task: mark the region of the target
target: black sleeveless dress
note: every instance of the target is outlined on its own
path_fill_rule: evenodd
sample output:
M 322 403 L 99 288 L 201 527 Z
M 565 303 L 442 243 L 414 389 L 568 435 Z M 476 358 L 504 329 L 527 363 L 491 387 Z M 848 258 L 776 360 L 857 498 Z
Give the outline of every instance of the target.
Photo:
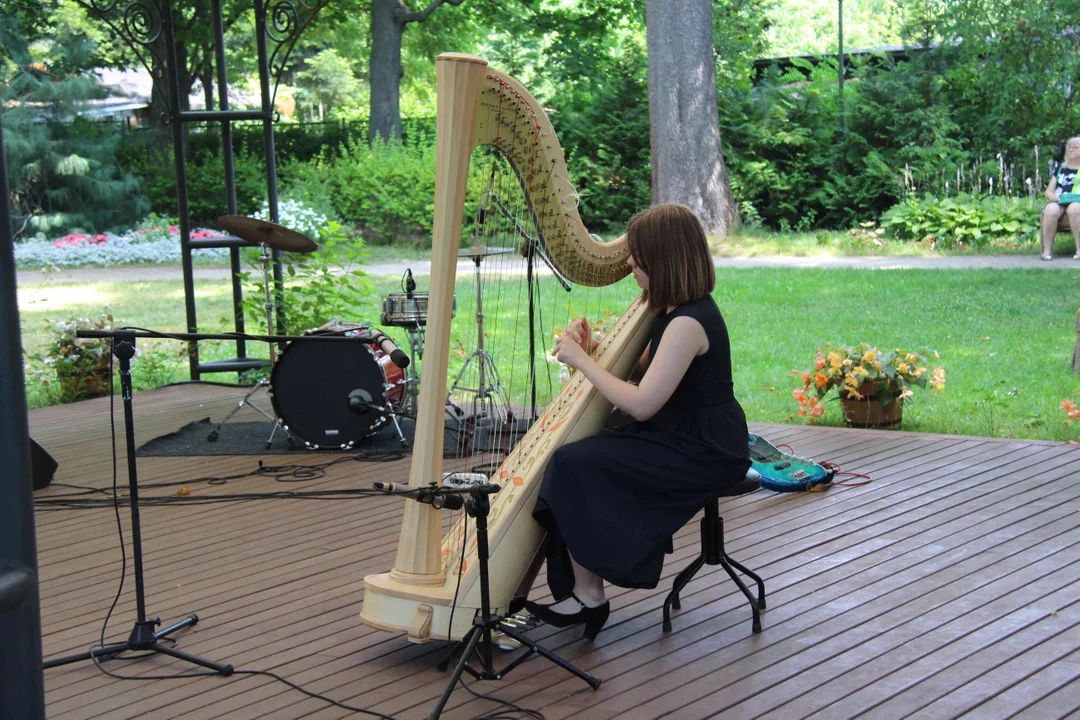
M 748 431 L 744 413 L 733 393 L 729 338 L 723 317 L 710 295 L 662 313 L 654 323 L 649 354 L 654 359 L 663 334 L 673 318 L 686 315 L 701 323 L 709 342 L 709 351 L 694 359 L 668 403 L 649 421 L 634 422 L 564 446 L 554 453 L 544 476 L 533 516 L 547 531 L 546 545 L 548 583 L 557 601 L 569 595 L 575 583 L 569 557 L 614 585 L 630 588 L 654 588 L 658 585 L 665 553 L 671 551 L 671 537 L 726 485 L 743 479 L 751 464 L 748 455 Z

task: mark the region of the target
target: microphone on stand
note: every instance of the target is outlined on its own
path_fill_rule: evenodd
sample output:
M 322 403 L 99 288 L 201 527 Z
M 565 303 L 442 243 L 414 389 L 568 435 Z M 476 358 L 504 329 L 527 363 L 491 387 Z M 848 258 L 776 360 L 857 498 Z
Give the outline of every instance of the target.
M 412 299 L 417 286 L 410 267 L 406 271 L 406 275 L 405 286 L 407 298 Z
M 407 368 L 410 362 L 409 356 L 397 347 L 397 346 L 386 334 L 379 330 L 375 330 L 372 337 L 374 341 L 384 352 L 388 354 L 392 362 L 398 367 L 403 369 Z

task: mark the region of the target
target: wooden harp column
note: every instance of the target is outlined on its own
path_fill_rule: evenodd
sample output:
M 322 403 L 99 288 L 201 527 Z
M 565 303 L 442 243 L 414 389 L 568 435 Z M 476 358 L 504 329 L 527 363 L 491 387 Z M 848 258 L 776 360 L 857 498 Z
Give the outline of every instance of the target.
M 437 155 L 432 260 L 425 358 L 409 484 L 413 489 L 441 481 L 445 406 L 452 304 L 470 158 L 475 148 L 489 144 L 502 154 L 517 173 L 539 236 L 552 260 L 572 283 L 594 286 L 610 285 L 629 274 L 625 237 L 606 244 L 591 237 L 582 224 L 561 147 L 541 106 L 523 86 L 477 57 L 449 52 L 437 57 Z M 462 519 L 441 539 L 440 510 L 407 500 L 395 563 L 391 572 L 366 576 L 361 621 L 376 628 L 405 632 L 413 642 L 462 637 L 468 631 L 481 600 L 474 528 Z M 543 533 L 531 514 L 546 464 L 557 447 L 598 432 L 612 407 L 581 374 L 576 372 L 491 479 L 503 489 L 492 497 L 488 528 L 491 599 L 493 608 L 505 608 L 540 545 Z M 645 347 L 654 316 L 640 296 L 624 313 L 593 354 L 598 363 L 625 378 Z

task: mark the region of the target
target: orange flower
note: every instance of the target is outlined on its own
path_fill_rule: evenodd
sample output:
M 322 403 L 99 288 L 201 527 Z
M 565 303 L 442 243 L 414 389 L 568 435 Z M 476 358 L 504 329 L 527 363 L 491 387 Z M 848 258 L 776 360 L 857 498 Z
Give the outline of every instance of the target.
M 793 394 L 794 398 L 801 404 L 805 404 L 807 401 L 805 393 L 802 389 L 794 389 Z
M 821 357 L 817 357 L 814 362 L 815 370 L 820 370 L 825 367 L 826 363 L 825 358 Z
M 814 380 L 815 386 L 818 388 L 823 388 L 828 384 L 828 379 L 826 375 L 819 373 L 815 375 Z

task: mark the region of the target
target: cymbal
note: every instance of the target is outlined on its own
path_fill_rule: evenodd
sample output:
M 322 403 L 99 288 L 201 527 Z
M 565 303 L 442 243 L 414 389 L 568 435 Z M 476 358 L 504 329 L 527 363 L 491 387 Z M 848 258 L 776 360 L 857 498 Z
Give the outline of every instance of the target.
M 480 258 L 492 255 L 502 254 L 512 252 L 513 248 L 503 247 L 496 247 L 479 245 L 475 245 L 470 247 L 460 249 L 458 255 L 463 258 Z
M 223 215 L 218 218 L 219 227 L 251 244 L 264 244 L 271 248 L 283 251 L 303 253 L 313 252 L 319 248 L 316 243 L 302 234 L 275 223 L 239 215 Z

